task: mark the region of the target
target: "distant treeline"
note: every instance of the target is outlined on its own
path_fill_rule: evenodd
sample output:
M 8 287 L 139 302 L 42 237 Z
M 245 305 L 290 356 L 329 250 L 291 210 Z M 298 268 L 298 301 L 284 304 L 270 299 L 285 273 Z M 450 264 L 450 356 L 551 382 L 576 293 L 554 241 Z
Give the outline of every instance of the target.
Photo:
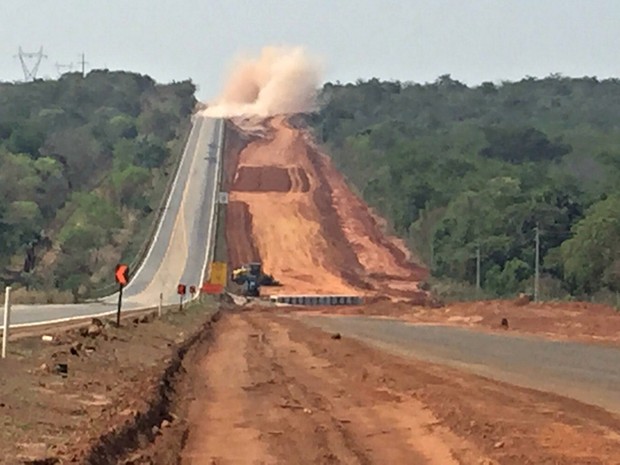
M 439 279 L 475 284 L 477 249 L 481 255 L 481 283 L 488 296 L 507 296 L 532 291 L 535 259 L 535 229 L 539 227 L 542 271 L 541 294 L 547 298 L 599 296 L 620 291 L 620 80 L 575 79 L 554 75 L 544 79 L 528 78 L 518 82 L 489 83 L 471 88 L 445 75 L 428 84 L 389 82 L 373 79 L 345 85 L 327 83 L 322 90 L 323 109 L 312 118 L 317 134 L 328 147 L 335 161 L 366 201 L 390 220 L 395 231 L 406 239 Z
M 123 255 L 135 253 L 151 220 L 172 170 L 173 155 L 180 150 L 195 103 L 195 87 L 190 81 L 160 85 L 147 76 L 125 72 L 100 71 L 92 71 L 85 77 L 78 73 L 67 73 L 57 80 L 42 80 L 20 84 L 0 83 L 0 280 L 41 289 L 58 288 L 84 294 L 112 275 L 111 269 Z

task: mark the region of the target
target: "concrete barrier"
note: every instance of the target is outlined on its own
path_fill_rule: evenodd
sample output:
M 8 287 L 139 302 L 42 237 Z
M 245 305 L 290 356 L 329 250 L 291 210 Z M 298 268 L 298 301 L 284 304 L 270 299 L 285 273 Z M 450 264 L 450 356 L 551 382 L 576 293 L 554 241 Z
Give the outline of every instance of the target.
M 289 305 L 309 306 L 324 305 L 359 305 L 363 304 L 363 297 L 351 295 L 278 295 L 276 296 L 271 296 L 270 299 L 274 304 Z

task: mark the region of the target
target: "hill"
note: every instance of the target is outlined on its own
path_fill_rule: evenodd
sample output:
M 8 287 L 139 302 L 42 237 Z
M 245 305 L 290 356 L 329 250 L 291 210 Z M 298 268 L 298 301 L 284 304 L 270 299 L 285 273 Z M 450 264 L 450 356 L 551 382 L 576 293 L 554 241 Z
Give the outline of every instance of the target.
M 327 83 L 322 90 L 323 109 L 310 120 L 338 167 L 368 203 L 389 219 L 395 232 L 404 237 L 440 280 L 473 285 L 476 281 L 476 256 L 480 250 L 482 288 L 487 295 L 506 296 L 533 289 L 536 227 L 539 231 L 542 274 L 541 294 L 545 297 L 608 295 L 620 291 L 620 201 L 618 184 L 620 163 L 620 80 L 575 79 L 554 75 L 544 79 L 526 78 L 519 82 L 489 83 L 470 88 L 446 75 L 429 84 L 372 80 L 351 84 Z
M 189 81 L 162 85 L 147 76 L 126 72 L 95 70 L 84 77 L 78 73 L 65 74 L 59 80 L 14 84 L 0 82 L 0 280 L 20 284 L 31 289 L 71 291 L 74 298 L 87 295 L 99 286 L 100 281 L 109 278 L 117 261 L 133 259 L 148 234 L 166 187 L 174 172 L 175 160 L 181 153 L 195 103 L 195 86 Z

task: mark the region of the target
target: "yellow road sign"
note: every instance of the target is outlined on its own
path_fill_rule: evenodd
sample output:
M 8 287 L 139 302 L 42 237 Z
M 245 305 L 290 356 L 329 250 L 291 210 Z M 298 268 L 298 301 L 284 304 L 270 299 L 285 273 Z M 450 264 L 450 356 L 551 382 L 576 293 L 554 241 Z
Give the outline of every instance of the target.
M 210 266 L 209 283 L 211 284 L 215 284 L 223 286 L 226 286 L 227 282 L 227 264 L 224 262 L 212 262 Z

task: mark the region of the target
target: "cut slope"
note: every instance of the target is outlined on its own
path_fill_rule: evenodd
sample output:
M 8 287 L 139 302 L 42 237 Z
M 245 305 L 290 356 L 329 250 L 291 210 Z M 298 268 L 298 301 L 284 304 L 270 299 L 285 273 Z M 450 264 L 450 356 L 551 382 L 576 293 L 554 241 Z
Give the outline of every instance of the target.
M 283 116 L 264 121 L 264 131 L 239 152 L 236 172 L 231 191 L 231 203 L 244 205 L 248 213 L 242 217 L 236 213 L 230 215 L 227 224 L 229 255 L 233 266 L 241 265 L 236 261 L 248 256 L 248 241 L 252 243 L 267 272 L 274 274 L 284 285 L 273 293 L 349 293 L 407 298 L 417 300 L 423 297 L 417 285 L 427 274 L 425 269 L 409 262 L 405 253 L 386 236 L 366 205 L 352 193 L 327 156 L 319 152 L 305 130 L 292 127 Z

